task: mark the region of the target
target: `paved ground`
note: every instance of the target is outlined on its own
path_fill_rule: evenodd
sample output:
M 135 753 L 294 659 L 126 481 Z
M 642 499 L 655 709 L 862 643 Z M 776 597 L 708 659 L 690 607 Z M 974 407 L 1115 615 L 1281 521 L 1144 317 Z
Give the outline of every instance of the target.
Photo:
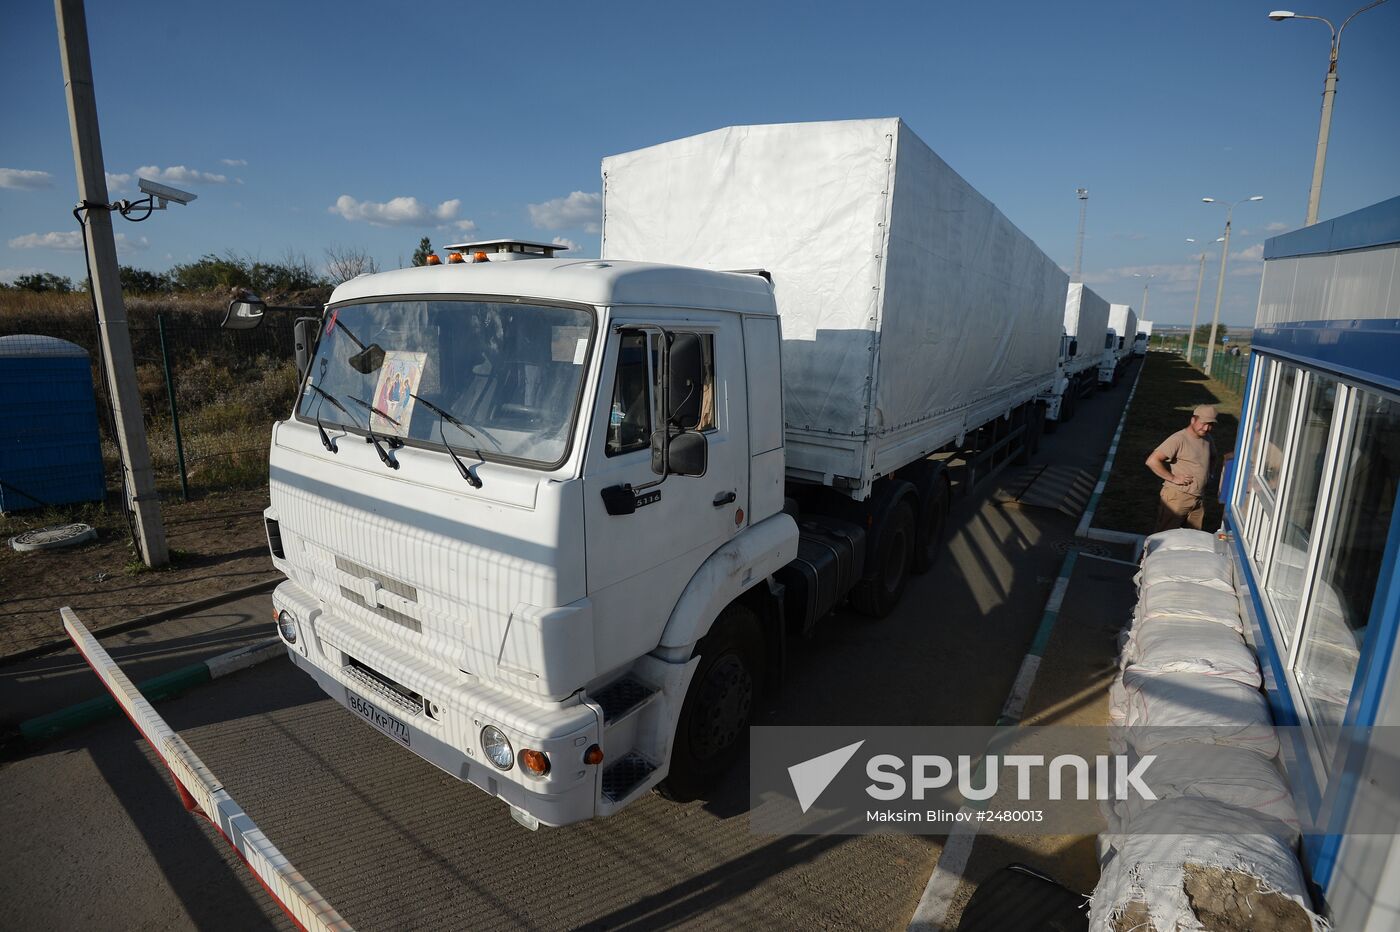
M 280 658 L 211 684 L 159 708 L 269 836 L 355 926 L 362 928 L 630 928 L 665 926 L 900 928 L 907 924 L 942 847 L 941 837 L 765 837 L 748 831 L 746 766 L 739 766 L 711 801 L 681 806 L 650 796 L 607 821 L 530 833 L 513 823 L 503 805 L 441 773 L 354 719 Z M 210 828 L 185 814 L 158 764 L 124 721 L 94 727 L 0 769 L 0 900 L 8 904 L 3 924 L 21 928 L 67 927 L 98 918 L 109 927 L 245 929 L 287 924 Z M 761 718 L 765 724 L 991 723 L 1002 707 L 1073 533 L 1074 520 L 1054 510 L 993 505 L 984 490 L 957 508 L 948 551 L 933 572 L 915 580 L 896 615 L 876 623 L 841 612 L 825 620 L 813 638 L 793 644 L 789 680 Z M 1096 701 L 1098 642 L 1109 636 L 1089 622 L 1060 627 L 1046 660 L 1053 669 L 1031 697 L 1036 710 Z M 1097 470 L 1129 389 L 1130 377 L 1116 391 L 1087 400 L 1073 422 L 1045 440 L 1040 459 Z M 975 849 L 968 876 L 975 879 L 1007 861 L 1042 855 L 1053 871 L 1072 864 L 1074 886 L 1087 890 L 1094 880 L 1081 839 L 1077 858 L 1001 844 Z M 1050 663 L 1051 656 L 1082 654 L 1084 669 Z

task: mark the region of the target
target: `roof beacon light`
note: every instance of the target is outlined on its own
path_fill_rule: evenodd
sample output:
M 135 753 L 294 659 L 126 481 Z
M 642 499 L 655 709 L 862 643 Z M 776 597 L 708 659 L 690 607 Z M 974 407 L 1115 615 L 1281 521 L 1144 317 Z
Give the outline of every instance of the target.
M 448 264 L 454 264 L 463 263 L 464 259 L 461 253 L 454 251 L 448 255 L 448 259 L 447 260 Z
M 425 264 L 431 266 L 442 264 L 440 258 L 435 254 L 429 253 L 426 258 Z
M 485 251 L 478 251 L 473 254 L 472 259 L 473 263 L 489 262 L 488 255 Z

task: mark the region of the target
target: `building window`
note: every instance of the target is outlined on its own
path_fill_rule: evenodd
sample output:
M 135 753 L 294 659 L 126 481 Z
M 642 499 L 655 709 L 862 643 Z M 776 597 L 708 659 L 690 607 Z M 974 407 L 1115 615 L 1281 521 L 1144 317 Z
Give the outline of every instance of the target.
M 1369 392 L 1355 390 L 1340 435 L 1340 448 L 1333 497 L 1329 505 L 1323 557 L 1310 596 L 1295 669 L 1305 707 L 1314 726 L 1341 725 L 1351 693 L 1377 586 L 1400 479 L 1400 403 Z M 1325 726 L 1318 734 L 1325 747 L 1324 760 L 1330 760 L 1336 736 Z
M 1275 622 L 1284 634 L 1285 643 L 1292 642 L 1314 537 L 1313 531 L 1339 385 L 1335 380 L 1313 373 L 1308 378 L 1302 393 L 1299 422 L 1288 445 L 1286 486 L 1281 509 L 1275 518 L 1277 538 L 1269 562 L 1266 587 L 1275 611 Z M 1286 438 L 1274 435 L 1280 446 Z

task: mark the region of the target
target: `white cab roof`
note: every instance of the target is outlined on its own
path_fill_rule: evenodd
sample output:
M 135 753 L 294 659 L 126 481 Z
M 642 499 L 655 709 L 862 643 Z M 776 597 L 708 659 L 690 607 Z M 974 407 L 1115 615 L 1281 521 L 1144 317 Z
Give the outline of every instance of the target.
M 679 266 L 616 260 L 534 259 L 528 261 L 463 263 L 408 268 L 357 277 L 338 286 L 332 294 L 332 303 L 402 295 L 494 295 L 552 300 L 603 306 L 649 306 L 699 308 L 761 314 L 775 313 L 771 284 L 758 274 L 721 272 Z

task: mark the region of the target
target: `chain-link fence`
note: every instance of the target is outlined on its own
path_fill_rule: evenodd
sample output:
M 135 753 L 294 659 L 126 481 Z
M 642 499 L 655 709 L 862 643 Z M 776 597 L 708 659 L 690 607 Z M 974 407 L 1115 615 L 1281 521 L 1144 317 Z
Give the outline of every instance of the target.
M 1250 356 L 1245 349 L 1227 346 L 1217 347 L 1210 361 L 1210 377 L 1219 382 L 1227 389 L 1237 394 L 1242 394 Z M 1204 341 L 1196 341 L 1192 347 L 1187 335 L 1164 335 L 1154 338 L 1152 345 L 1153 349 L 1170 352 L 1185 357 L 1189 347 L 1191 351 L 1188 362 L 1205 372 L 1206 368 L 1207 347 Z
M 257 487 L 266 483 L 270 426 L 290 411 L 297 387 L 292 314 L 270 313 L 258 329 L 234 331 L 220 329 L 221 311 L 176 309 L 128 315 L 138 391 L 158 488 L 162 494 L 189 496 L 215 490 Z M 120 487 L 119 455 L 111 429 L 110 410 L 96 324 L 90 313 L 54 315 L 59 319 L 48 321 L 24 315 L 0 317 L 0 335 L 21 332 L 56 337 L 78 345 L 89 352 L 98 407 L 104 464 L 110 489 Z

